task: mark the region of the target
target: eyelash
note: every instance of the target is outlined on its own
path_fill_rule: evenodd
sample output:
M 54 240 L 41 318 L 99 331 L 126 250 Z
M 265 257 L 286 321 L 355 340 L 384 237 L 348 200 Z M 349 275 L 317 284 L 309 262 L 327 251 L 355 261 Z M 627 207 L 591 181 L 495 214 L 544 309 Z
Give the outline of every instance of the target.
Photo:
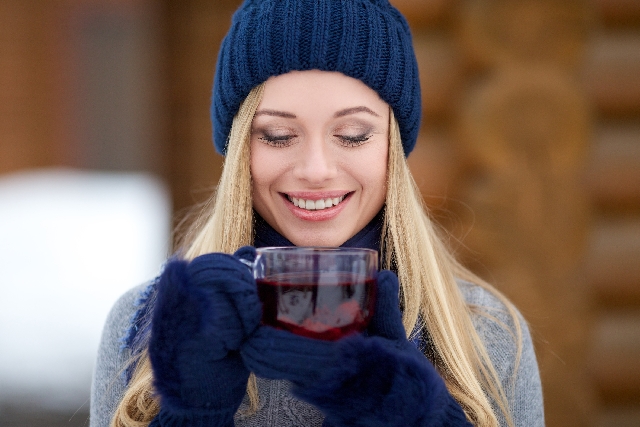
M 292 140 L 298 135 L 288 135 L 272 136 L 266 133 L 258 139 L 263 141 L 268 145 L 275 147 L 286 147 L 292 144 Z
M 293 139 L 297 137 L 297 135 L 286 135 L 272 136 L 266 133 L 258 139 L 263 141 L 268 145 L 275 147 L 287 147 L 293 143 Z M 345 135 L 337 135 L 332 135 L 341 140 L 342 144 L 347 147 L 357 147 L 367 142 L 372 136 L 371 134 L 365 134 L 353 136 Z
M 333 135 L 343 141 L 343 145 L 350 147 L 354 147 L 362 145 L 370 139 L 372 135 L 370 134 L 364 134 L 355 136 L 339 135 Z

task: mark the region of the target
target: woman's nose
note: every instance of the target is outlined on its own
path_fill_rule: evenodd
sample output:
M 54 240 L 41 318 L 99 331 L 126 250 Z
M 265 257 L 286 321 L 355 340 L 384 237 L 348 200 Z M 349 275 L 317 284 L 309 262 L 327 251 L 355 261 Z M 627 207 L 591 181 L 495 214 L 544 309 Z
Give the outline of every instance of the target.
M 294 176 L 299 179 L 301 179 L 313 184 L 320 184 L 335 177 L 337 173 L 337 167 L 334 150 L 331 150 L 330 143 L 320 136 L 307 139 L 302 145 L 299 154 L 295 159 Z

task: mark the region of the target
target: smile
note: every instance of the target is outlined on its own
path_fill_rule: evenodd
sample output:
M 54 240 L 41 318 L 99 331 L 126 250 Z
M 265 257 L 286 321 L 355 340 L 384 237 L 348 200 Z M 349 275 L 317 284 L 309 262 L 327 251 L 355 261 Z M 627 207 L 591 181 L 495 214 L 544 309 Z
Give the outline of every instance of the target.
M 316 200 L 305 199 L 292 197 L 287 195 L 288 200 L 294 204 L 294 206 L 304 209 L 309 210 L 321 210 L 329 208 L 336 206 L 341 203 L 344 199 L 346 195 L 340 196 L 340 197 L 320 199 Z

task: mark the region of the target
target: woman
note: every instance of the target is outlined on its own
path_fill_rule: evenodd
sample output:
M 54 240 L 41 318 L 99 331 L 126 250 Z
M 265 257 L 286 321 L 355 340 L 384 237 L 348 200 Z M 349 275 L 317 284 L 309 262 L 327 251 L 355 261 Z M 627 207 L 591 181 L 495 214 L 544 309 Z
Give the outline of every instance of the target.
M 438 239 L 404 160 L 416 143 L 421 107 L 418 73 L 409 30 L 404 18 L 385 0 L 246 0 L 234 17 L 232 26 L 221 47 L 214 85 L 212 116 L 216 149 L 227 156 L 216 196 L 187 233 L 176 260 L 170 261 L 159 278 L 150 285 L 130 291 L 114 306 L 105 328 L 92 388 L 91 426 L 247 426 L 342 425 L 544 426 L 539 374 L 528 330 L 515 309 L 499 293 L 459 265 Z M 379 298 L 368 332 L 331 343 L 301 337 L 259 325 L 260 309 L 252 277 L 239 259 L 253 257 L 252 246 L 336 246 L 369 247 L 380 251 L 383 269 L 378 278 Z

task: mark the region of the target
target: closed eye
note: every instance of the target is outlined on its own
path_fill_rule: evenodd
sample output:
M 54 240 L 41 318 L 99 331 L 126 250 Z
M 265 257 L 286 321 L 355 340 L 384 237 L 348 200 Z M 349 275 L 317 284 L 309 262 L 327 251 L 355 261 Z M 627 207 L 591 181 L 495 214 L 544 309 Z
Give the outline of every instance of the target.
M 297 135 L 288 134 L 284 135 L 271 135 L 267 133 L 263 133 L 263 135 L 258 138 L 264 142 L 268 145 L 275 147 L 285 147 L 293 144 L 294 140 L 297 136 Z
M 371 138 L 372 134 L 363 134 L 354 136 L 348 135 L 334 135 L 334 137 L 340 139 L 343 145 L 351 147 L 357 146 L 361 145 L 365 143 Z

